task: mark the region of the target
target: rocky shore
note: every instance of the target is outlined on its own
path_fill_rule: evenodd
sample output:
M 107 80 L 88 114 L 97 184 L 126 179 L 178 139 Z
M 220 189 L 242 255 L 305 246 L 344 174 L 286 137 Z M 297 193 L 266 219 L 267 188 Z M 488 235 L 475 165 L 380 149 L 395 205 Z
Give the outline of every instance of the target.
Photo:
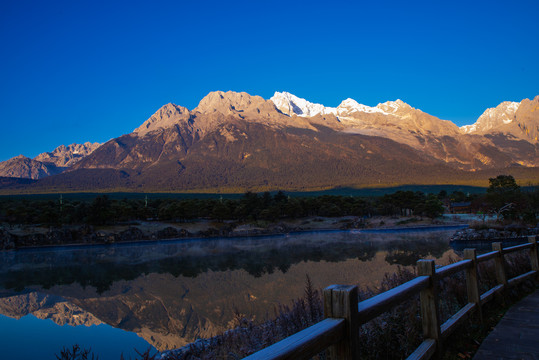
M 0 226 L 0 250 L 11 250 L 32 247 L 98 244 L 108 244 L 158 240 L 192 238 L 234 237 L 241 236 L 254 236 L 280 234 L 298 231 L 313 230 L 318 228 L 308 223 L 296 226 L 284 223 L 272 224 L 262 227 L 251 224 L 219 224 L 219 226 L 211 226 L 211 224 L 193 229 L 187 229 L 162 223 L 149 227 L 144 224 L 131 225 L 122 230 L 122 225 L 112 229 L 98 229 L 89 225 L 73 226 L 62 228 L 56 228 L 33 230 L 28 230 L 24 232 L 13 230 Z M 359 228 L 363 224 L 358 220 L 342 220 L 328 224 L 326 229 L 340 229 Z M 152 228 L 159 228 L 153 232 Z
M 96 230 L 93 226 L 83 225 L 85 226 L 55 229 L 51 229 L 45 232 L 40 232 L 24 235 L 16 235 L 5 229 L 0 227 L 0 250 L 9 250 L 32 247 L 71 245 L 100 244 L 109 244 L 167 239 L 225 237 L 242 235 L 246 236 L 253 235 L 259 235 L 290 231 L 290 229 L 281 228 L 273 229 L 256 229 L 246 230 L 236 234 L 231 229 L 223 228 L 219 229 L 215 228 L 211 228 L 193 233 L 185 229 L 169 226 L 157 231 L 148 234 L 136 226 L 130 226 L 125 230 L 116 232 Z
M 0 228 L 0 250 L 9 250 L 30 247 L 50 246 L 84 244 L 104 244 L 118 242 L 144 240 L 143 232 L 139 229 L 132 227 L 119 233 L 108 233 L 97 231 L 91 226 L 86 226 L 55 229 L 51 229 L 47 231 L 21 235 L 15 234 L 4 228 Z
M 89 225 L 69 226 L 57 228 L 44 228 L 37 225 L 33 226 L 13 225 L 0 225 L 0 250 L 13 250 L 32 247 L 75 245 L 107 244 L 175 239 L 276 235 L 293 232 L 310 231 L 387 228 L 397 228 L 421 226 L 433 226 L 447 225 L 447 223 L 427 219 L 405 218 L 375 217 L 367 219 L 349 216 L 335 218 L 313 217 L 273 223 L 244 223 L 228 222 L 218 223 L 202 220 L 189 223 L 168 223 L 153 221 L 97 227 Z
M 45 228 L 38 225 L 0 225 L 0 250 L 13 250 L 32 247 L 103 244 L 108 244 L 175 239 L 229 237 L 277 235 L 294 232 L 336 230 L 364 229 L 377 230 L 391 230 L 407 228 L 419 228 L 435 226 L 462 225 L 466 223 L 445 220 L 409 217 L 381 217 L 363 218 L 350 216 L 332 218 L 326 217 L 312 217 L 272 223 L 263 223 L 213 222 L 202 219 L 197 221 L 184 223 L 168 223 L 156 221 L 148 221 L 102 226 L 83 225 Z M 509 230 L 504 231 L 467 229 L 456 232 L 453 238 L 457 240 L 514 236 L 520 236 L 522 230 Z
M 467 242 L 490 241 L 505 239 L 515 239 L 535 235 L 539 235 L 539 227 L 530 228 L 511 225 L 503 228 L 497 228 L 479 229 L 469 228 L 457 231 L 455 233 L 451 238 L 450 242 Z

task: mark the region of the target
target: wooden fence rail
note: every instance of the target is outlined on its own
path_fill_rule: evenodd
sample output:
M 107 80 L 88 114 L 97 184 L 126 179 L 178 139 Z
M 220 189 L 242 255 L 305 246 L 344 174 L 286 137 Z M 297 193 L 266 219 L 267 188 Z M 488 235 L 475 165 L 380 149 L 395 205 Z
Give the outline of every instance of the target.
M 350 360 L 359 358 L 359 330 L 360 326 L 416 295 L 420 295 L 421 316 L 424 339 L 422 343 L 407 359 L 412 360 L 439 358 L 443 353 L 443 342 L 459 325 L 473 314 L 477 314 L 478 321 L 483 322 L 482 305 L 493 299 L 496 295 L 521 282 L 530 279 L 539 282 L 539 260 L 536 236 L 529 236 L 529 243 L 505 248 L 499 243 L 492 243 L 493 251 L 477 256 L 475 249 L 464 249 L 465 260 L 436 269 L 434 260 L 418 260 L 418 277 L 397 287 L 366 300 L 358 303 L 357 286 L 331 285 L 323 291 L 325 320 L 245 358 L 247 360 L 308 359 L 328 348 L 331 360 Z M 465 270 L 468 304 L 441 325 L 438 306 L 439 300 L 437 291 L 439 280 Z M 507 279 L 505 255 L 524 250 L 528 250 L 532 271 Z M 498 285 L 481 294 L 479 288 L 478 263 L 494 260 L 497 281 Z

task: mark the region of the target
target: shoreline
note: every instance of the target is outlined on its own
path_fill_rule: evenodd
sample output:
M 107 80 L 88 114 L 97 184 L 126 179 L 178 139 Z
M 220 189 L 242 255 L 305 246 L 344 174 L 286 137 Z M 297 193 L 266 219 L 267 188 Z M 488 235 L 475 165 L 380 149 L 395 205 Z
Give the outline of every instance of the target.
M 469 224 L 452 222 L 448 223 L 426 224 L 411 226 L 407 223 L 401 226 L 360 228 L 326 227 L 288 227 L 281 224 L 274 224 L 265 229 L 252 226 L 247 231 L 243 228 L 238 231 L 220 231 L 203 234 L 187 232 L 184 228 L 184 236 L 168 237 L 158 237 L 153 234 L 140 237 L 142 230 L 132 225 L 123 232 L 117 233 L 108 233 L 98 230 L 91 233 L 94 241 L 57 243 L 24 245 L 10 248 L 0 248 L 1 252 L 47 249 L 71 249 L 93 247 L 103 247 L 144 244 L 167 242 L 185 242 L 218 239 L 237 239 L 253 237 L 282 237 L 295 234 L 325 232 L 383 233 L 426 231 L 457 230 L 467 228 Z M 123 240 L 117 239 L 124 232 L 132 233 L 136 231 L 139 238 Z M 17 236 L 10 233 L 0 227 L 0 240 L 4 241 L 6 232 L 10 236 Z M 342 218 L 332 218 L 334 225 L 339 224 L 345 219 Z M 161 223 L 164 230 L 172 228 L 168 224 Z M 32 233 L 21 237 L 33 237 L 39 233 Z M 118 241 L 105 241 L 112 237 Z

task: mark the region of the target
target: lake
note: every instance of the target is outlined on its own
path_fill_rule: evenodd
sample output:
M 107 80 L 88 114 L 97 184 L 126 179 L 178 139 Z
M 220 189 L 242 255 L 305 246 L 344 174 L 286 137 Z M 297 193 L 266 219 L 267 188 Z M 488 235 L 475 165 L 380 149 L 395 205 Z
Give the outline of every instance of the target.
M 134 349 L 160 351 L 183 346 L 197 339 L 217 335 L 233 326 L 235 311 L 260 320 L 271 317 L 275 307 L 302 296 L 307 274 L 318 289 L 334 284 L 356 284 L 363 287 L 376 287 L 386 273 L 394 273 L 398 266 L 411 267 L 420 258 L 437 259 L 436 264 L 446 264 L 458 255 L 449 247 L 449 239 L 456 228 L 440 228 L 434 230 L 416 229 L 401 231 L 334 231 L 295 233 L 276 236 L 183 240 L 86 247 L 60 247 L 1 252 L 0 287 L 0 345 L 4 358 L 33 359 L 55 359 L 64 346 L 70 347 L 74 344 L 90 349 L 102 359 L 119 359 L 121 354 L 126 358 L 137 356 Z

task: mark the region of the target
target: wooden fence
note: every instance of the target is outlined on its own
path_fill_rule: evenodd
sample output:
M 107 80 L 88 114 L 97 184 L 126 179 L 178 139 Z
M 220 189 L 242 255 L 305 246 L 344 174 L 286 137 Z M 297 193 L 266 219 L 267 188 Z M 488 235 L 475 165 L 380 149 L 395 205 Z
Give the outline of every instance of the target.
M 408 358 L 408 360 L 438 358 L 442 355 L 443 341 L 464 321 L 477 312 L 477 319 L 482 322 L 482 305 L 493 299 L 495 295 L 528 279 L 539 280 L 539 262 L 536 236 L 529 236 L 529 243 L 505 248 L 499 243 L 492 243 L 492 251 L 478 256 L 475 249 L 465 249 L 463 261 L 436 269 L 434 260 L 421 260 L 417 261 L 418 277 L 397 287 L 359 303 L 357 286 L 333 285 L 323 290 L 325 320 L 245 358 L 246 360 L 309 359 L 327 348 L 330 353 L 330 358 L 336 360 L 359 359 L 359 327 L 404 301 L 418 294 L 420 295 L 421 316 L 424 341 Z M 468 303 L 444 323 L 440 323 L 437 288 L 439 280 L 465 270 Z M 505 254 L 528 250 L 532 270 L 510 279 L 507 278 Z M 494 260 L 497 281 L 498 285 L 482 294 L 479 290 L 478 271 L 478 264 L 489 260 Z

